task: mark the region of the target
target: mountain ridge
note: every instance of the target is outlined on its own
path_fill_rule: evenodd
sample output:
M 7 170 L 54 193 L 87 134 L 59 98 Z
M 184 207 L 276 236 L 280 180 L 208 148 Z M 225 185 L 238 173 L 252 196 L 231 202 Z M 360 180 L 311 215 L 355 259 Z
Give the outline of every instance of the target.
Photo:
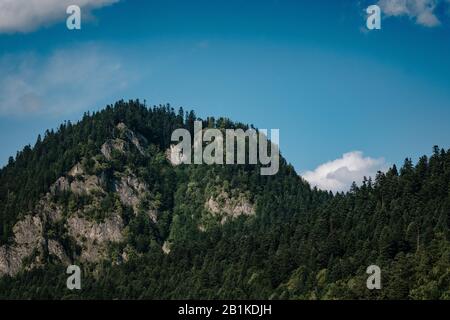
M 359 188 L 355 184 L 348 193 L 333 194 L 311 188 L 282 157 L 279 173 L 272 177 L 260 176 L 257 165 L 216 166 L 173 165 L 167 158 L 171 132 L 178 127 L 192 131 L 196 117 L 193 112 L 175 111 L 169 105 L 149 108 L 137 101 L 120 101 L 93 115 L 86 114 L 79 123 L 62 125 L 57 133 L 48 132 L 43 140 L 39 137 L 34 149 L 27 147 L 0 172 L 1 241 L 0 246 L 0 296 L 10 298 L 142 298 L 335 299 L 450 298 L 450 245 L 448 232 L 450 208 L 450 152 L 436 148 L 430 158 L 422 157 L 415 167 L 408 158 L 399 172 L 395 166 L 385 173 L 379 173 L 375 179 L 365 179 Z M 65 286 L 64 267 L 69 263 L 79 264 L 83 270 L 83 290 L 71 293 Z M 365 287 L 365 268 L 374 263 L 379 264 L 383 273 L 383 290 L 373 292 Z M 224 118 L 206 118 L 204 127 L 229 128 L 249 128 Z

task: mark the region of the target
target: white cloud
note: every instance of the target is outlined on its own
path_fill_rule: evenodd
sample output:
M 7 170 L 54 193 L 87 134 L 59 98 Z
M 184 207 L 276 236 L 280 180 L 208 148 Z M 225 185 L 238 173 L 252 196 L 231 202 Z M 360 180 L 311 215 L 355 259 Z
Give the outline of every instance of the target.
M 66 114 L 79 110 L 86 110 L 95 106 L 104 99 L 111 99 L 128 87 L 129 82 L 134 80 L 133 72 L 129 66 L 124 67 L 120 58 L 111 53 L 109 49 L 94 45 L 84 45 L 66 49 L 58 50 L 49 55 L 44 57 L 31 53 L 15 55 L 7 55 L 0 58 L 0 115 Z
M 112 4 L 120 0 L 0 0 L 0 33 L 30 32 L 35 30 L 42 26 L 47 26 L 67 18 L 66 10 L 69 5 L 78 5 L 82 10 L 82 15 L 85 16 L 89 15 L 91 10 Z
M 346 153 L 340 158 L 323 164 L 319 166 L 313 171 L 307 171 L 301 174 L 312 186 L 316 186 L 320 189 L 326 190 L 330 190 L 334 192 L 341 191 L 348 191 L 353 181 L 358 183 L 361 182 L 364 176 L 369 177 L 369 176 L 374 177 L 378 171 L 383 171 L 387 169 L 387 165 L 384 159 L 382 158 L 375 159 L 370 157 L 364 157 L 362 151 L 351 151 L 353 152 Z
M 418 24 L 428 27 L 434 27 L 440 25 L 441 23 L 439 19 L 435 14 L 435 10 L 437 6 L 442 0 L 380 0 L 378 3 L 382 11 L 386 16 L 391 17 L 389 16 L 395 17 L 406 16 L 414 20 Z

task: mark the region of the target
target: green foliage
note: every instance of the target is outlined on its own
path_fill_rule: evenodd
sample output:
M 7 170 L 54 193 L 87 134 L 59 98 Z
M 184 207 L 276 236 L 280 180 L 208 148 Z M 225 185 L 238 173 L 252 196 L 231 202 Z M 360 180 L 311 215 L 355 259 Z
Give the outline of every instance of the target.
M 77 124 L 66 123 L 56 133 L 48 132 L 43 140 L 39 139 L 34 148 L 27 147 L 0 172 L 0 233 L 3 244 L 10 238 L 13 224 L 24 214 L 29 211 L 55 180 L 80 161 L 89 173 L 104 176 L 108 186 L 108 194 L 96 197 L 101 201 L 98 209 L 86 214 L 93 219 L 102 220 L 112 212 L 118 212 L 124 220 L 126 238 L 123 243 L 111 245 L 110 258 L 99 264 L 83 264 L 83 291 L 71 292 L 65 288 L 65 269 L 51 260 L 44 267 L 22 272 L 14 277 L 0 278 L 0 298 L 113 299 L 415 299 L 450 299 L 450 152 L 435 148 L 432 157 L 422 157 L 415 166 L 409 158 L 398 171 L 395 166 L 385 173 L 379 173 L 374 181 L 365 179 L 360 187 L 354 185 L 350 192 L 334 194 L 311 188 L 282 158 L 279 173 L 274 176 L 260 176 L 258 166 L 244 165 L 199 165 L 171 167 L 163 153 L 169 147 L 171 131 L 179 126 L 193 130 L 194 113 L 175 112 L 168 106 L 147 108 L 137 101 L 121 102 L 93 115 L 87 115 Z M 231 219 L 225 224 L 215 223 L 205 208 L 205 202 L 223 191 L 233 196 L 245 195 L 256 206 L 256 216 Z M 111 162 L 98 157 L 98 150 L 106 140 L 118 136 L 116 125 L 123 121 L 130 129 L 143 135 L 149 141 L 145 157 L 136 152 L 114 154 Z M 114 176 L 128 171 L 134 172 L 150 187 L 136 213 L 122 204 L 114 190 Z M 56 195 L 56 199 L 69 214 L 96 200 L 69 193 Z M 78 247 L 67 237 L 64 225 L 50 226 L 47 235 L 63 242 L 66 251 L 75 253 L 70 258 L 76 259 Z M 382 289 L 371 291 L 366 288 L 366 267 L 377 264 L 382 270 Z M 246 127 L 223 118 L 208 118 L 203 125 L 216 128 Z M 172 244 L 170 254 L 164 254 L 160 248 L 166 240 Z M 158 211 L 157 223 L 153 221 L 148 213 L 150 209 Z M 127 262 L 120 257 L 124 251 L 129 253 Z M 205 231 L 198 228 L 201 223 L 206 223 Z

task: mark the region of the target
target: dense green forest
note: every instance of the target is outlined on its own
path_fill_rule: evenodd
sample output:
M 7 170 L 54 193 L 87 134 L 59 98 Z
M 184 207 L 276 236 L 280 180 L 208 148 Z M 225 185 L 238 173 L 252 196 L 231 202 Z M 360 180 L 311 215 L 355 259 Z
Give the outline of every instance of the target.
M 130 207 L 121 203 L 113 187 L 100 197 L 98 209 L 84 215 L 100 224 L 113 212 L 119 212 L 125 224 L 124 241 L 109 244 L 107 257 L 96 263 L 82 262 L 78 246 L 67 234 L 64 220 L 96 200 L 89 196 L 75 195 L 69 192 L 52 195 L 51 200 L 65 209 L 62 225 L 46 227 L 44 238 L 60 240 L 71 262 L 82 267 L 82 289 L 71 291 L 66 288 L 66 265 L 47 252 L 39 253 L 42 264 L 33 268 L 24 267 L 17 275 L 0 277 L 0 298 L 43 299 L 385 299 L 450 299 L 450 152 L 434 146 L 431 156 L 422 156 L 416 165 L 407 158 L 401 168 L 394 166 L 389 170 L 352 187 L 350 192 L 334 194 L 313 188 L 282 158 L 278 175 L 261 177 L 258 165 L 188 165 L 172 166 L 165 156 L 174 128 L 185 128 L 193 132 L 193 123 L 197 118 L 194 112 L 176 111 L 169 106 L 148 107 L 138 101 L 119 102 L 93 114 L 86 114 L 76 125 L 68 122 L 38 138 L 34 147 L 27 146 L 0 171 L 0 244 L 6 247 L 13 244 L 13 226 L 33 210 L 58 178 L 65 175 L 78 162 L 90 175 L 103 176 L 112 184 L 119 173 L 133 172 L 148 185 L 147 205 L 157 208 L 158 216 L 157 223 L 140 211 L 135 214 Z M 220 194 L 244 196 L 255 208 L 255 215 L 240 215 L 223 223 L 205 209 L 205 202 Z M 139 133 L 147 142 L 143 154 L 132 148 L 125 153 L 114 153 L 110 160 L 98 155 L 106 140 L 122 135 L 116 126 L 123 122 L 132 132 Z M 381 268 L 382 290 L 368 290 L 366 268 L 374 263 Z M 246 125 L 225 119 L 203 119 L 204 127 L 246 129 Z M 161 249 L 165 243 L 170 243 L 170 254 Z M 125 262 L 121 257 L 125 249 L 129 253 Z

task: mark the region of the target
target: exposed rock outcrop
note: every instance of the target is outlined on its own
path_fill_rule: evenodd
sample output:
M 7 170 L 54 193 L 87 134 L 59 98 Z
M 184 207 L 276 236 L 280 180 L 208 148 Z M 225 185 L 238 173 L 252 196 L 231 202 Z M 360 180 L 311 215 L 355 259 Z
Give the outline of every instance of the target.
M 140 202 L 139 196 L 148 190 L 146 185 L 133 175 L 126 175 L 121 177 L 116 181 L 115 185 L 115 189 L 118 194 L 120 198 L 122 203 L 132 207 L 137 213 L 137 207 Z
M 50 189 L 52 194 L 54 195 L 61 192 L 66 192 L 70 191 L 77 195 L 88 194 L 92 194 L 96 192 L 100 192 L 103 193 L 104 191 L 102 187 L 102 182 L 100 178 L 96 176 L 91 175 L 89 176 L 78 176 L 78 178 L 71 182 L 69 182 L 69 179 L 65 177 L 61 177 L 52 185 Z
M 123 172 L 114 172 L 113 189 L 112 191 L 105 174 L 93 175 L 88 174 L 83 165 L 79 162 L 68 171 L 67 175 L 59 177 L 51 186 L 48 193 L 39 200 L 34 209 L 13 227 L 13 238 L 10 244 L 0 247 L 0 275 L 14 275 L 24 268 L 29 269 L 43 264 L 42 253 L 46 252 L 55 257 L 63 263 L 67 264 L 71 262 L 63 246 L 45 230 L 49 227 L 62 222 L 67 233 L 66 235 L 74 240 L 81 248 L 80 261 L 97 262 L 106 257 L 110 243 L 123 241 L 124 224 L 122 218 L 118 213 L 113 212 L 101 222 L 95 221 L 85 214 L 99 209 L 101 202 L 109 192 L 113 191 L 117 193 L 121 202 L 126 205 L 132 207 L 136 215 L 139 210 L 146 210 L 148 215 L 154 223 L 157 219 L 157 208 L 147 204 L 148 208 L 142 208 L 142 201 L 150 196 L 148 185 L 140 179 L 130 170 Z M 130 152 L 130 147 L 134 145 L 141 155 L 145 155 L 145 148 L 148 143 L 145 137 L 130 130 L 122 122 L 117 125 L 119 132 L 119 137 L 107 140 L 101 147 L 99 151 L 107 160 L 111 160 L 115 150 L 121 153 Z M 88 201 L 74 213 L 68 213 L 59 202 L 55 201 L 61 193 L 70 192 L 76 195 L 91 195 Z M 98 169 L 102 164 L 94 157 L 95 165 Z M 123 261 L 128 260 L 128 253 L 124 252 Z
M 205 208 L 215 216 L 222 216 L 221 224 L 223 224 L 230 218 L 234 218 L 238 217 L 242 215 L 250 216 L 255 215 L 255 209 L 253 204 L 249 201 L 245 195 L 240 195 L 237 197 L 230 197 L 227 192 L 222 192 L 216 197 L 210 197 L 205 204 Z
M 123 228 L 123 222 L 121 216 L 115 215 L 106 219 L 101 223 L 97 223 L 75 215 L 71 217 L 67 220 L 68 231 L 70 236 L 74 238 L 78 244 L 82 247 L 81 260 L 91 262 L 95 262 L 101 260 L 104 256 L 106 247 L 109 242 L 120 242 L 123 238 L 122 232 Z
M 115 183 L 115 190 L 119 196 L 122 203 L 133 208 L 134 213 L 137 214 L 139 210 L 139 206 L 142 202 L 145 196 L 149 193 L 149 189 L 147 185 L 139 179 L 132 173 L 128 173 L 127 175 L 122 175 Z M 155 222 L 157 221 L 157 210 L 155 209 L 147 208 L 147 213 L 152 221 Z
M 107 160 L 111 160 L 113 151 L 114 150 L 118 151 L 120 153 L 124 154 L 125 152 L 128 148 L 127 144 L 124 140 L 120 139 L 108 139 L 101 147 L 101 153 L 104 155 Z
M 171 243 L 168 241 L 166 241 L 163 243 L 162 250 L 165 254 L 169 254 L 171 251 Z
M 61 244 L 55 240 L 52 239 L 48 240 L 48 241 L 47 247 L 48 245 L 48 252 L 53 255 L 57 257 L 60 261 L 66 264 L 70 264 L 70 260 L 66 254 Z
M 84 171 L 81 164 L 79 163 L 78 163 L 69 171 L 68 175 L 74 177 L 78 176 L 79 175 L 83 175 L 84 173 Z
M 21 268 L 23 259 L 31 255 L 36 250 L 40 248 L 44 242 L 43 234 L 43 225 L 40 217 L 27 215 L 24 219 L 18 222 L 13 229 L 14 237 L 13 246 L 4 246 L 0 247 L 0 275 L 6 274 L 9 275 L 15 275 Z
M 40 215 L 47 218 L 51 223 L 56 223 L 62 220 L 63 218 L 63 211 L 62 207 L 58 204 L 54 203 L 51 199 L 50 194 L 48 194 L 42 198 L 35 207 L 34 212 L 36 215 Z
M 145 154 L 144 147 L 144 146 L 148 144 L 148 143 L 147 139 L 143 136 L 137 133 L 135 133 L 131 130 L 129 130 L 127 126 L 123 123 L 119 123 L 116 127 L 121 131 L 122 135 L 134 145 L 143 156 Z
M 111 160 L 112 156 L 113 150 L 117 151 L 120 153 L 124 154 L 130 150 L 129 142 L 130 143 L 135 146 L 141 155 L 145 155 L 145 150 L 144 148 L 148 143 L 147 139 L 143 136 L 135 133 L 129 129 L 124 123 L 120 123 L 116 126 L 120 133 L 120 137 L 113 139 L 108 139 L 101 147 L 101 152 L 107 160 Z
M 102 186 L 103 183 L 100 178 L 94 175 L 91 175 L 87 176 L 83 176 L 79 179 L 75 179 L 70 185 L 70 190 L 75 194 L 80 195 L 85 194 L 104 193 Z
M 51 194 L 55 195 L 57 193 L 62 192 L 66 192 L 70 190 L 70 183 L 67 177 L 61 177 L 56 180 L 56 181 L 50 188 L 50 190 Z

